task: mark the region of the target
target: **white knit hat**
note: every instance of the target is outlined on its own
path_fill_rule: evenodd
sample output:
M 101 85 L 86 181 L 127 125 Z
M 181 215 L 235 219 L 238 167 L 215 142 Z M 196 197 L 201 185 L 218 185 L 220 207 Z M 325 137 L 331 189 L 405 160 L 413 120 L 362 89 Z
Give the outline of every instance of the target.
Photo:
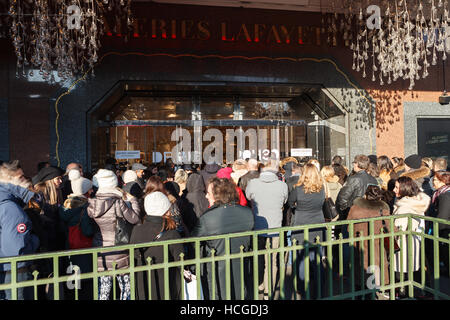
M 68 174 L 68 177 L 71 182 L 72 194 L 76 196 L 80 196 L 85 194 L 92 188 L 93 184 L 90 180 L 83 177 L 81 177 L 80 171 L 76 169 L 71 169 Z
M 144 202 L 144 206 L 146 214 L 152 216 L 162 216 L 170 209 L 171 205 L 171 203 L 166 195 L 165 195 L 161 192 L 157 191 L 151 193 L 145 197 Z
M 94 184 L 96 183 L 97 184 L 99 189 L 106 188 L 113 188 L 117 187 L 118 183 L 117 177 L 115 173 L 113 171 L 105 169 L 100 169 L 94 177 Z
M 132 170 L 128 170 L 124 172 L 122 176 L 123 182 L 126 184 L 130 182 L 136 182 L 138 178 L 136 172 Z

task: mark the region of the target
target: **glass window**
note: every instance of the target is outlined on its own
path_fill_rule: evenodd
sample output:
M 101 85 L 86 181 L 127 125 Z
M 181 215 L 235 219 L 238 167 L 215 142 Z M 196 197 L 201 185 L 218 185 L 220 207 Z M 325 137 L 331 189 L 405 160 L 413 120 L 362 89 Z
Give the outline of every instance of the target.
M 202 119 L 207 120 L 232 119 L 233 119 L 234 103 L 232 98 L 228 98 L 206 97 L 202 96 L 200 99 L 200 110 Z
M 285 98 L 240 98 L 240 110 L 242 114 L 244 120 L 251 119 L 271 119 L 290 120 L 301 119 L 297 113 L 296 109 L 291 101 Z
M 190 120 L 192 116 L 191 115 L 193 108 L 192 98 L 188 97 L 132 97 L 128 99 L 122 99 L 116 110 L 121 110 L 117 115 L 113 115 L 113 120 Z

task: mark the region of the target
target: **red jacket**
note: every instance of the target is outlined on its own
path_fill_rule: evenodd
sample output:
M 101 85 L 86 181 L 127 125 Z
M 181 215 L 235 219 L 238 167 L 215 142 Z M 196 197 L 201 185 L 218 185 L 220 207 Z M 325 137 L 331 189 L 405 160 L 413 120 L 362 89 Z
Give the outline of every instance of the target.
M 240 188 L 236 186 L 236 189 L 239 195 L 239 204 L 243 206 L 247 206 L 247 200 L 243 192 Z

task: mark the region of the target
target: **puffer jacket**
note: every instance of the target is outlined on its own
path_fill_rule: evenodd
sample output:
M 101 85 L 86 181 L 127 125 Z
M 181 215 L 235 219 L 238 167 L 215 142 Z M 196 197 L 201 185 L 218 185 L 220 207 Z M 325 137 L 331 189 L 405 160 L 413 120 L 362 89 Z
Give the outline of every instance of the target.
M 39 244 L 39 240 L 32 230 L 32 222 L 22 208 L 24 204 L 29 202 L 36 194 L 23 187 L 9 182 L 0 181 L 0 258 L 30 254 L 34 253 L 38 250 Z M 11 270 L 11 263 L 0 263 L 0 272 Z M 17 268 L 22 268 L 31 265 L 28 261 L 17 262 Z
M 354 200 L 359 197 L 363 198 L 368 185 L 370 184 L 379 185 L 375 178 L 368 174 L 366 171 L 362 170 L 354 174 L 349 177 L 337 196 L 336 203 L 336 207 L 339 212 L 340 220 L 345 220 Z
M 115 245 L 116 225 L 117 217 L 123 217 L 130 223 L 134 225 L 140 222 L 140 206 L 136 198 L 129 199 L 130 208 L 123 199 L 123 192 L 119 189 L 98 189 L 95 199 L 89 199 L 88 211 L 88 215 L 95 220 L 100 230 L 94 235 L 93 246 L 101 246 L 106 247 Z M 99 254 L 98 263 L 98 271 L 108 270 L 112 270 L 112 262 L 117 262 L 116 269 L 128 268 L 129 264 L 128 253 L 125 251 L 117 251 L 103 254 Z

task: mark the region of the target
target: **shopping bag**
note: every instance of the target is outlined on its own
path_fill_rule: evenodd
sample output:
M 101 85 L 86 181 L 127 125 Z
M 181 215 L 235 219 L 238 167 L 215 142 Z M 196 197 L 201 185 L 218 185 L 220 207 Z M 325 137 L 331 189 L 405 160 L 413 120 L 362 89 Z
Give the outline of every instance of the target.
M 198 297 L 197 292 L 197 283 L 201 286 L 201 284 L 199 280 L 197 280 L 196 276 L 189 271 L 188 270 L 184 270 L 184 279 L 185 277 L 184 286 L 184 300 L 204 300 L 202 289 L 201 287 L 200 289 L 200 297 Z

